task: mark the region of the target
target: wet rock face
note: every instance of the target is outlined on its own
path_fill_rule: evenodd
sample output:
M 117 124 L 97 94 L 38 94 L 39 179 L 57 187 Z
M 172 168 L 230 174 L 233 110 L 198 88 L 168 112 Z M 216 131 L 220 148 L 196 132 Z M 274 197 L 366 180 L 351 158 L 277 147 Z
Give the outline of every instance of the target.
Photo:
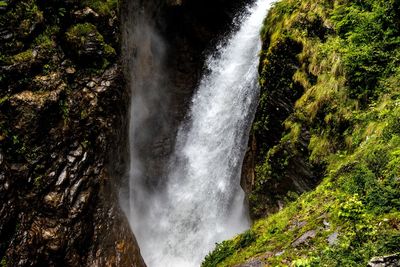
M 136 142 L 135 147 L 138 152 L 147 184 L 150 190 L 163 185 L 159 178 L 162 174 L 174 147 L 177 130 L 180 124 L 184 119 L 194 91 L 204 70 L 204 62 L 209 51 L 221 37 L 231 30 L 232 21 L 245 5 L 251 3 L 253 0 L 241 0 L 233 1 L 221 0 L 217 1 L 179 0 L 144 1 L 138 0 L 136 1 L 128 1 L 123 16 L 124 20 L 123 27 L 123 48 L 124 58 L 135 62 L 126 62 L 126 73 L 131 74 L 137 61 L 141 61 L 140 66 L 151 68 L 152 82 L 156 83 L 158 79 L 162 80 L 160 87 L 152 89 L 150 84 L 143 87 L 137 86 L 137 80 L 132 79 L 132 94 L 142 96 L 145 102 L 149 102 L 143 123 L 134 139 Z M 139 60 L 137 42 L 129 39 L 134 35 L 134 29 L 138 19 L 144 14 L 156 36 L 152 42 L 147 42 L 146 46 L 151 48 L 149 54 L 157 54 L 157 50 L 164 50 L 161 64 L 163 69 L 162 76 L 158 73 L 151 56 Z M 161 56 L 156 56 L 156 61 L 160 60 Z M 140 71 L 146 71 L 143 67 Z
M 263 81 L 261 87 L 261 95 L 259 104 L 256 114 L 242 171 L 242 186 L 249 198 L 250 215 L 254 220 L 277 212 L 283 207 L 288 194 L 300 194 L 313 188 L 318 182 L 321 176 L 322 167 L 313 165 L 308 161 L 309 156 L 308 147 L 310 135 L 307 129 L 300 129 L 299 140 L 296 144 L 292 144 L 290 140 L 284 140 L 285 132 L 284 122 L 294 111 L 295 102 L 303 95 L 303 87 L 292 79 L 295 72 L 300 67 L 297 56 L 302 50 L 302 45 L 289 38 L 283 39 L 271 45 L 267 39 L 263 44 L 263 50 L 269 52 L 261 54 L 259 71 Z M 262 170 L 261 166 L 268 164 L 268 170 Z
M 92 5 L 95 1 L 56 1 L 25 0 L 21 1 L 5 1 L 0 10 L 1 42 L 0 71 L 0 258 L 2 266 L 144 266 L 134 237 L 118 205 L 117 189 L 125 169 L 126 155 L 126 120 L 128 105 L 128 95 L 121 69 L 117 62 L 119 47 L 118 17 L 116 7 Z

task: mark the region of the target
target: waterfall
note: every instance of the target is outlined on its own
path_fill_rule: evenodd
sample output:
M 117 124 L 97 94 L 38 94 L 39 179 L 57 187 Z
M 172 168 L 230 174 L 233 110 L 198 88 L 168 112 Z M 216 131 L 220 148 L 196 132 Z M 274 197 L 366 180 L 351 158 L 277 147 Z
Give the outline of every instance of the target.
M 143 192 L 131 199 L 130 220 L 140 246 L 143 257 L 149 267 L 184 267 L 199 266 L 207 253 L 213 249 L 216 243 L 240 233 L 249 227 L 244 200 L 244 193 L 240 187 L 240 179 L 241 167 L 247 145 L 249 130 L 258 96 L 257 69 L 260 46 L 259 34 L 262 22 L 272 1 L 268 0 L 258 0 L 249 10 L 248 15 L 241 18 L 239 30 L 231 36 L 225 45 L 219 46 L 206 62 L 208 71 L 202 79 L 192 100 L 188 117 L 179 129 L 173 155 L 170 159 L 166 173 L 162 178 L 165 182 L 163 189 Z M 131 174 L 131 192 L 142 191 L 140 176 Z M 137 166 L 136 162 L 130 166 Z

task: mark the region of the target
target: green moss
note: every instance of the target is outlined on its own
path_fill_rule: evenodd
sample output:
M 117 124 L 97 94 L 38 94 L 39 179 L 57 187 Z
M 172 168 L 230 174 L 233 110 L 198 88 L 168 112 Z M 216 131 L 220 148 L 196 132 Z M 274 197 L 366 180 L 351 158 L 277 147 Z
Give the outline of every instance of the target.
M 36 178 L 35 176 L 34 183 L 34 184 L 36 188 L 40 188 L 42 184 L 43 176 L 37 176 Z
M 73 26 L 67 30 L 66 35 L 67 38 L 70 42 L 80 44 L 84 44 L 88 36 L 91 34 L 95 35 L 96 39 L 100 41 L 104 41 L 102 36 L 98 33 L 96 26 L 91 23 L 83 23 L 81 24 L 77 24 Z
M 16 18 L 20 17 L 19 19 L 18 30 L 22 37 L 27 37 L 32 34 L 32 29 L 35 24 L 37 24 L 42 23 L 44 19 L 43 14 L 44 13 L 40 10 L 35 1 L 31 0 L 33 1 L 21 1 L 18 5 L 14 14 L 12 15 Z
M 70 52 L 75 55 L 75 57 L 83 62 L 89 63 L 95 66 L 95 69 L 99 70 L 103 70 L 109 63 L 108 59 L 111 59 L 115 57 L 116 53 L 114 48 L 105 42 L 103 36 L 98 32 L 97 27 L 90 23 L 84 23 L 82 24 L 78 24 L 70 27 L 66 33 L 66 37 L 68 44 L 74 49 Z M 86 49 L 90 45 L 91 49 Z M 89 61 L 86 59 L 90 59 Z
M 116 56 L 116 52 L 114 48 L 111 46 L 107 44 L 105 44 L 104 48 L 105 56 L 109 58 L 111 57 L 115 57 Z
M 25 51 L 15 55 L 12 58 L 12 62 L 15 63 L 20 63 L 29 62 L 33 60 L 34 58 L 34 54 L 32 49 L 29 49 Z
M 64 120 L 64 122 L 68 122 L 69 119 L 70 109 L 67 102 L 64 100 L 60 100 L 59 104 L 61 111 L 62 116 Z
M 5 96 L 0 98 L 0 105 L 6 102 L 10 97 L 7 95 Z
M 113 13 L 115 14 L 118 9 L 118 4 L 119 4 L 118 0 L 85 0 L 80 4 L 83 6 L 88 6 L 101 15 L 112 15 Z
M 51 49 L 55 48 L 55 39 L 60 29 L 56 26 L 50 26 L 45 29 L 43 33 L 36 37 L 33 43 L 34 46 L 38 46 L 44 49 Z

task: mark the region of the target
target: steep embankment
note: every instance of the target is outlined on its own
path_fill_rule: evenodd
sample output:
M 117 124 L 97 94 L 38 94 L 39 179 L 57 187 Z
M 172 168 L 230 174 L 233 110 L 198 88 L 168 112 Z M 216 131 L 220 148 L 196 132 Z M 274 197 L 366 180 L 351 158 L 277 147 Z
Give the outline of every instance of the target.
M 127 154 L 124 150 L 126 139 L 126 118 L 129 94 L 124 84 L 121 69 L 117 63 L 120 47 L 118 1 L 51 1 L 31 0 L 15 1 L 0 1 L 0 145 L 0 250 L 1 266 L 103 266 L 113 264 L 117 266 L 143 266 L 134 237 L 118 206 L 117 193 L 120 178 L 125 170 L 124 163 Z
M 255 219 L 259 219 L 249 231 L 232 240 L 221 243 L 206 259 L 202 266 L 232 266 L 246 262 L 247 266 L 279 265 L 308 266 L 364 266 L 374 256 L 399 252 L 400 234 L 400 87 L 400 7 L 397 1 L 306 1 L 284 0 L 277 3 L 268 15 L 262 32 L 263 48 L 260 63 L 260 80 L 262 91 L 257 115 L 253 126 L 251 146 L 243 171 L 243 184 L 249 195 L 251 214 Z M 298 195 L 313 188 L 311 192 Z

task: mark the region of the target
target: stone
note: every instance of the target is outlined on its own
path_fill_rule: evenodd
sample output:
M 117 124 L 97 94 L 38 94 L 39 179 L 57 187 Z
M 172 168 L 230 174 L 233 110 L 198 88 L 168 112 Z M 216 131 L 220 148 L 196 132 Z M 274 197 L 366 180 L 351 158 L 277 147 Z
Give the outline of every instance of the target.
M 92 17 L 97 18 L 100 16 L 94 10 L 89 7 L 85 7 L 84 9 L 75 11 L 74 14 L 78 19 L 84 19 L 86 17 Z
M 67 167 L 65 167 L 59 176 L 57 182 L 56 181 L 56 186 L 59 186 L 63 184 L 67 178 L 68 176 L 67 171 Z
M 55 192 L 51 192 L 45 196 L 44 199 L 44 203 L 49 206 L 53 208 L 57 208 L 61 203 L 62 199 L 62 194 Z
M 66 67 L 66 73 L 69 74 L 74 74 L 76 71 L 76 69 L 72 67 L 68 67 L 67 69 Z
M 73 163 L 76 159 L 76 157 L 69 155 L 68 154 L 67 159 L 69 163 Z
M 69 194 L 69 201 L 71 204 L 74 200 L 76 196 L 79 192 L 79 188 L 80 188 L 83 181 L 83 179 L 79 179 L 71 188 Z
M 94 81 L 90 81 L 87 85 L 89 88 L 93 88 L 96 84 Z
M 83 152 L 83 150 L 82 146 L 79 146 L 76 150 L 71 153 L 74 157 L 78 157 L 82 156 Z
M 396 253 L 398 254 L 389 255 L 387 256 L 375 257 L 370 260 L 367 266 L 370 267 L 399 267 L 400 265 L 400 253 Z
M 300 237 L 292 243 L 292 247 L 296 247 L 307 242 L 308 239 L 311 239 L 315 237 L 316 235 L 316 231 L 314 230 L 310 230 L 305 233 Z
M 61 87 L 57 89 L 59 90 L 51 91 L 40 91 L 42 92 L 24 91 L 20 93 L 19 93 L 10 98 L 10 102 L 12 106 L 19 107 L 21 107 L 21 105 L 25 105 L 40 109 L 42 109 L 47 106 L 51 103 L 54 103 L 58 101 L 61 93 L 64 89 Z
M 69 52 L 75 60 L 82 64 L 90 65 L 103 59 L 104 49 L 105 45 L 104 41 L 104 37 L 99 33 L 95 25 L 91 23 L 83 23 L 81 24 L 77 24 L 71 27 L 66 33 L 66 39 L 67 43 L 71 49 Z
M 336 245 L 338 241 L 339 233 L 337 232 L 336 232 L 332 233 L 332 234 L 328 236 L 327 240 L 330 246 Z
M 91 191 L 85 191 L 80 193 L 70 211 L 71 216 L 74 217 L 75 217 L 80 214 L 84 210 L 88 203 L 88 201 L 91 195 Z
M 300 222 L 296 220 L 297 221 L 295 221 L 290 225 L 289 230 L 292 230 L 299 229 L 305 226 L 308 223 L 305 221 L 300 221 Z
M 284 254 L 285 252 L 285 250 L 281 251 L 280 251 L 274 254 L 274 255 L 278 257 Z

